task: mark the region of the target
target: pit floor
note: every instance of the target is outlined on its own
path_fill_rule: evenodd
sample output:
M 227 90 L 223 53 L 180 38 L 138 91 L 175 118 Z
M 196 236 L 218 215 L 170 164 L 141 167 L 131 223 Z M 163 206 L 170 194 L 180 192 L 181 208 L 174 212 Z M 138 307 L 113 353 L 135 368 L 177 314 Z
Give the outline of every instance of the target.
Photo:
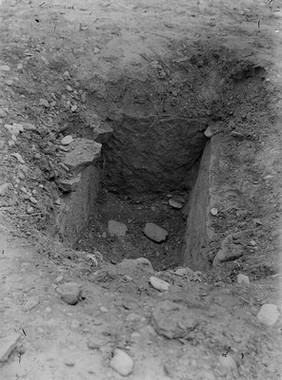
M 91 253 L 97 251 L 101 253 L 105 260 L 115 264 L 120 262 L 124 259 L 143 257 L 149 258 L 155 270 L 163 270 L 181 265 L 183 244 L 183 240 L 185 229 L 186 217 L 183 210 L 173 208 L 168 204 L 170 194 L 164 195 L 148 195 L 131 198 L 128 196 L 117 195 L 102 189 L 98 197 L 96 209 L 92 217 L 88 227 L 83 236 L 76 246 L 76 249 L 86 251 Z M 146 223 L 154 223 L 163 228 L 168 232 L 168 237 L 164 243 L 157 243 L 150 240 L 144 235 L 143 230 Z M 112 236 L 109 235 L 107 226 L 109 220 L 113 220 L 124 223 L 128 229 L 126 235 L 122 237 Z M 187 193 L 176 193 L 179 195 L 187 197 Z

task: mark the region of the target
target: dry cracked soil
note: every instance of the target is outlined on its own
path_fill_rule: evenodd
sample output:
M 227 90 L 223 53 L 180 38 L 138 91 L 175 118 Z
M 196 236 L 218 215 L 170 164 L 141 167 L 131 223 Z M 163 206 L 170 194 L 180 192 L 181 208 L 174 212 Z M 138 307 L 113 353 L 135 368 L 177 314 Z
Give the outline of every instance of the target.
M 282 371 L 281 339 L 282 335 L 280 278 L 281 192 L 282 58 L 281 39 L 282 27 L 279 1 L 221 0 L 0 0 L 0 290 L 0 379 L 7 380 L 99 380 L 112 379 L 153 380 L 281 379 Z M 116 143 L 106 145 L 98 165 L 101 170 L 101 186 L 87 226 L 73 246 L 63 241 L 57 222 L 64 196 L 63 186 L 75 186 L 75 182 L 69 182 L 69 170 L 61 157 L 70 150 L 71 140 L 92 139 L 101 126 L 115 129 Z M 209 258 L 203 268 L 183 266 L 181 250 L 189 205 L 180 210 L 176 206 L 186 204 L 192 191 L 197 165 L 205 143 L 209 138 L 225 142 L 220 168 L 227 195 L 221 207 L 212 209 L 214 237 L 210 245 Z M 186 166 L 186 135 L 176 141 L 169 132 L 188 119 L 196 132 L 193 138 L 194 154 Z M 170 234 L 166 242 L 158 244 L 144 236 L 141 230 L 148 221 L 165 228 Z M 107 232 L 108 220 L 124 221 L 128 228 L 126 235 L 114 236 Z M 227 231 L 232 232 L 232 247 L 240 247 L 240 254 L 230 254 L 224 262 L 216 253 L 230 250 Z M 142 125 L 150 131 L 156 123 L 162 127 L 148 136 L 139 131 Z M 176 143 L 184 161 L 174 161 Z M 215 256 L 220 263 L 212 266 Z M 185 182 L 179 181 L 189 171 Z M 213 132 L 204 134 L 208 126 Z M 121 151 L 127 145 L 126 155 Z

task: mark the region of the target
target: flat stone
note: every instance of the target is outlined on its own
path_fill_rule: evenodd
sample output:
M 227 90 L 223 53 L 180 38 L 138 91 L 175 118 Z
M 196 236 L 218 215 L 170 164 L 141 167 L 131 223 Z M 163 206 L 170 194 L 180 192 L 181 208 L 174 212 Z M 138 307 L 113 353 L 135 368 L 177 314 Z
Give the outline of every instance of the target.
M 81 293 L 81 289 L 79 285 L 77 283 L 73 282 L 69 282 L 61 285 L 56 289 L 57 293 L 60 295 L 62 300 L 67 303 L 71 305 L 75 305 L 79 301 Z
M 28 131 L 32 131 L 37 129 L 35 125 L 31 123 L 25 122 L 22 123 L 24 130 Z
M 250 282 L 249 277 L 246 275 L 242 274 L 238 274 L 237 276 L 237 280 L 238 284 L 245 283 L 245 284 L 249 284 Z
M 2 363 L 6 362 L 9 357 L 15 348 L 16 348 L 21 336 L 20 334 L 15 333 L 3 338 L 1 338 L 0 341 L 0 363 Z
M 168 236 L 168 232 L 164 229 L 153 223 L 147 223 L 143 231 L 146 236 L 151 240 L 155 242 L 160 243 L 166 240 L 167 236 Z
M 100 156 L 102 145 L 94 141 L 86 139 L 82 139 L 80 140 L 75 140 L 73 143 L 73 150 L 66 153 L 63 162 L 68 168 L 74 171 L 79 171 L 83 169 L 93 163 L 96 158 L 97 160 Z
M 49 102 L 45 99 L 41 98 L 39 101 L 39 105 L 43 106 L 47 108 L 49 108 Z
M 216 208 L 212 208 L 210 211 L 211 215 L 216 216 L 218 213 L 218 209 Z
M 79 174 L 75 177 L 70 179 L 59 179 L 56 183 L 61 191 L 67 193 L 76 191 L 78 187 L 81 180 L 81 174 Z
M 157 304 L 152 313 L 152 322 L 153 326 L 157 333 L 166 337 L 170 339 L 188 337 L 190 332 L 193 331 L 198 324 L 198 320 L 196 315 L 194 315 L 192 310 L 184 306 L 183 306 L 171 301 L 167 300 L 161 302 Z
M 182 276 L 193 275 L 194 273 L 194 271 L 187 267 L 185 268 L 180 268 L 174 271 L 175 274 L 182 277 Z
M 107 142 L 112 135 L 113 133 L 113 129 L 106 123 L 96 128 L 94 128 L 94 138 L 98 143 L 102 143 L 103 144 Z
M 38 305 L 39 301 L 39 297 L 37 296 L 33 296 L 31 297 L 30 297 L 25 305 L 24 304 L 23 310 L 26 311 L 30 311 Z
M 64 145 L 69 145 L 74 140 L 72 136 L 70 135 L 65 136 L 61 141 L 61 144 Z
M 16 158 L 17 159 L 19 163 L 24 164 L 25 164 L 25 162 L 22 157 L 19 153 L 12 153 L 11 156 Z
M 183 208 L 183 203 L 172 198 L 170 198 L 168 202 L 170 206 L 176 209 L 180 209 Z
M 1 65 L 0 67 L 0 71 L 6 71 L 4 72 L 10 71 L 10 66 L 6 65 Z
M 168 291 L 170 287 L 170 284 L 167 282 L 163 280 L 153 276 L 151 276 L 149 280 L 150 283 L 154 289 L 161 291 Z
M 262 323 L 267 326 L 273 326 L 277 321 L 280 315 L 280 313 L 277 306 L 274 304 L 264 304 L 257 315 L 257 319 Z
M 109 220 L 108 223 L 108 231 L 110 235 L 121 236 L 125 236 L 128 229 L 127 227 L 124 223 L 113 220 Z
M 132 359 L 128 354 L 123 351 L 119 349 L 115 349 L 113 358 L 111 359 L 110 363 L 110 367 L 123 376 L 127 376 L 131 374 L 133 370 L 134 363 Z

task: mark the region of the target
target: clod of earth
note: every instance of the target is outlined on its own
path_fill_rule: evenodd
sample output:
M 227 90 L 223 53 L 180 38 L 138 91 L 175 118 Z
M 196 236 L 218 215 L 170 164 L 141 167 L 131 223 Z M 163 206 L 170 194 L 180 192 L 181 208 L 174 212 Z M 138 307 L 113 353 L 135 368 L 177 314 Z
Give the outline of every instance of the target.
M 152 323 L 154 328 L 159 334 L 164 336 L 170 339 L 185 338 L 189 337 L 189 333 L 190 333 L 195 329 L 198 324 L 198 318 L 193 311 L 183 306 L 171 301 L 166 300 L 161 302 L 157 304 L 152 313 Z

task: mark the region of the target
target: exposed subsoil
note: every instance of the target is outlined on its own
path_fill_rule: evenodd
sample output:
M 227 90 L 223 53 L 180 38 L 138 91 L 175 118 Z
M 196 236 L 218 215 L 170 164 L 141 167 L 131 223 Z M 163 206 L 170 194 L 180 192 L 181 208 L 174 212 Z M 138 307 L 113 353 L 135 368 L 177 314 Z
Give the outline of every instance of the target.
M 0 338 L 16 332 L 21 336 L 13 352 L 0 368 L 0 377 L 4 379 L 119 379 L 123 378 L 109 366 L 115 349 L 120 348 L 134 360 L 134 368 L 128 379 L 279 379 L 281 375 L 281 316 L 274 326 L 267 327 L 256 319 L 260 308 L 264 303 L 277 305 L 281 314 L 280 280 L 281 146 L 281 52 L 279 39 L 281 30 L 279 6 L 278 2 L 228 1 L 72 1 L 18 1 L 0 2 L 0 87 L 0 160 L 1 265 Z M 129 118 L 144 122 L 149 132 L 153 122 L 164 126 L 164 131 L 178 117 L 190 120 L 199 133 L 195 143 L 198 149 L 188 166 L 175 165 L 171 171 L 161 170 L 148 159 L 139 171 L 139 161 L 118 161 L 121 146 L 106 146 L 100 165 L 104 172 L 103 185 L 89 226 L 74 249 L 65 247 L 48 233 L 60 208 L 60 191 L 57 185 L 59 178 L 68 178 L 68 170 L 60 161 L 66 149 L 60 141 L 65 136 L 94 138 L 96 128 L 104 123 L 119 126 Z M 209 272 L 188 271 L 180 277 L 174 270 L 180 263 L 187 210 L 175 210 L 168 205 L 168 194 L 177 193 L 188 199 L 195 180 L 200 157 L 207 139 L 202 134 L 209 125 L 226 143 L 224 147 L 225 161 L 221 161 L 222 182 L 227 186 L 222 198 L 223 211 L 212 221 L 217 238 L 211 243 Z M 168 339 L 158 327 L 154 314 L 161 301 L 171 301 L 186 308 L 189 321 L 198 321 L 183 334 L 187 327 L 179 320 L 180 333 Z M 234 241 L 244 253 L 240 258 L 212 269 L 211 263 L 227 233 L 237 234 Z M 82 288 L 82 296 L 75 306 L 64 303 L 56 292 L 58 284 L 75 280 Z M 154 222 L 170 231 L 167 242 L 156 245 L 142 234 L 145 222 Z M 109 219 L 125 222 L 129 231 L 124 238 L 109 237 L 106 230 Z M 132 147 L 140 149 L 140 154 L 153 152 L 158 136 L 149 133 L 142 144 L 132 139 Z M 152 274 L 170 283 L 169 291 L 160 292 L 149 284 Z M 4 125 L 21 124 L 25 130 L 14 138 Z M 178 316 L 172 312 L 165 324 L 170 332 Z M 249 276 L 250 284 L 237 284 L 239 272 Z M 147 257 L 154 267 L 132 259 Z M 159 149 L 163 154 L 173 158 L 173 150 Z M 232 358 L 232 365 L 223 366 L 225 357 Z M 122 142 L 124 137 L 121 133 L 116 140 Z M 159 313 L 159 322 L 166 316 Z

